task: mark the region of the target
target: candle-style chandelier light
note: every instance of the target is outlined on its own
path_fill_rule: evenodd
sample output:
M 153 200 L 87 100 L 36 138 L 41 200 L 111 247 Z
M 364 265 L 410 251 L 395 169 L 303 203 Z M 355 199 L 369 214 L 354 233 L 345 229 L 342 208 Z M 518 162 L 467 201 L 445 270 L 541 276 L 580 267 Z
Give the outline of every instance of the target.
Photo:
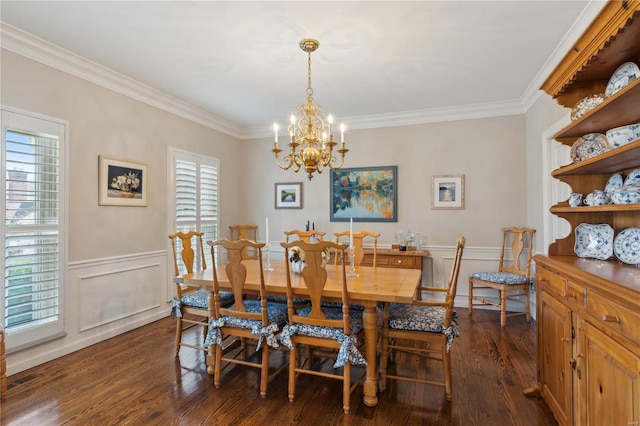
M 289 146 L 290 150 L 284 157 L 284 165 L 279 162 L 279 155 L 282 150 L 278 145 L 278 124 L 274 122 L 275 141 L 272 151 L 275 155 L 276 165 L 285 170 L 292 168 L 297 173 L 302 166 L 308 174 L 309 181 L 313 176 L 313 172 L 321 173 L 325 167 L 332 169 L 339 169 L 343 164 L 345 155 L 349 150 L 345 148 L 344 135 L 345 127 L 342 123 L 340 127 L 341 135 L 341 144 L 337 152 L 340 156 L 340 161 L 334 154 L 334 148 L 337 144 L 333 139 L 332 126 L 333 118 L 330 114 L 324 119 L 325 112 L 320 106 L 313 104 L 313 90 L 311 84 L 311 53 L 319 47 L 319 41 L 312 39 L 304 39 L 299 42 L 299 47 L 308 54 L 308 76 L 307 103 L 295 108 L 291 116 L 288 131 L 290 138 Z

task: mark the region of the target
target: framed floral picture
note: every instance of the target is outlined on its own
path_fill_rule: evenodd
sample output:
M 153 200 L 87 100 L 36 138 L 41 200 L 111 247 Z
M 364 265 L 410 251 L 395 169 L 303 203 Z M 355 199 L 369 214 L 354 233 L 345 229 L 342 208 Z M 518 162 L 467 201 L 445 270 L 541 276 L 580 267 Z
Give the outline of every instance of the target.
M 275 209 L 302 209 L 302 182 L 295 183 L 275 183 Z
M 458 174 L 460 175 L 440 175 L 432 177 L 432 209 L 464 209 L 465 194 L 464 189 L 464 175 Z
M 134 206 L 147 206 L 147 187 L 148 177 L 147 166 L 143 164 L 135 163 L 99 156 L 99 205 Z

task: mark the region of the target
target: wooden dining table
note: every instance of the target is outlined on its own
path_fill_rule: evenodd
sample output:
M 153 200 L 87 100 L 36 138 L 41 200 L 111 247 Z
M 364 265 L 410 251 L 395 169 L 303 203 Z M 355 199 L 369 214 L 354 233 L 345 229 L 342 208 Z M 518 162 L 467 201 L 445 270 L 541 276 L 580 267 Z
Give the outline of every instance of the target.
M 421 280 L 421 270 L 417 269 L 373 267 L 360 266 L 355 268 L 356 276 L 347 277 L 347 285 L 350 302 L 360 304 L 365 307 L 363 318 L 365 333 L 365 358 L 367 362 L 365 378 L 363 386 L 363 401 L 368 406 L 374 406 L 378 404 L 377 392 L 378 388 L 376 359 L 377 355 L 377 305 L 381 302 L 411 303 L 417 287 Z M 267 295 L 286 296 L 286 266 L 283 261 L 271 265 L 272 271 L 263 270 Z M 341 301 L 342 265 L 327 265 L 327 281 L 323 294 L 323 299 Z M 200 286 L 213 291 L 213 275 L 212 268 L 175 277 L 175 282 Z M 260 277 L 259 260 L 246 260 L 242 263 L 247 266 L 247 275 L 245 283 L 245 291 L 258 294 L 260 287 Z M 292 286 L 295 297 L 303 298 L 308 295 L 302 275 L 293 273 L 292 278 Z M 217 268 L 220 288 L 229 288 L 229 283 L 223 268 Z M 212 367 L 213 357 L 207 356 L 208 367 Z M 213 304 L 213 292 L 210 292 L 209 304 Z M 210 373 L 213 369 L 207 368 Z M 214 352 L 210 349 L 210 354 Z

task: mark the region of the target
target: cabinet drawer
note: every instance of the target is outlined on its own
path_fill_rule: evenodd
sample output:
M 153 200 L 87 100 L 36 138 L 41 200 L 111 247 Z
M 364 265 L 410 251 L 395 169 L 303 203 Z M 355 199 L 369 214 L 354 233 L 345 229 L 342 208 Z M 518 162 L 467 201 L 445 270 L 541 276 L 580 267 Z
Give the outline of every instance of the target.
M 536 280 L 538 284 L 544 286 L 548 290 L 552 291 L 560 296 L 564 297 L 566 293 L 566 279 L 557 274 L 547 270 L 543 268 L 539 268 L 536 272 Z
M 411 268 L 415 268 L 415 258 L 407 256 L 383 256 L 377 255 L 377 266 L 390 267 Z
M 598 319 L 600 324 L 604 325 L 635 342 L 640 345 L 640 313 L 628 309 L 620 305 L 616 302 L 591 293 L 587 294 L 587 312 Z

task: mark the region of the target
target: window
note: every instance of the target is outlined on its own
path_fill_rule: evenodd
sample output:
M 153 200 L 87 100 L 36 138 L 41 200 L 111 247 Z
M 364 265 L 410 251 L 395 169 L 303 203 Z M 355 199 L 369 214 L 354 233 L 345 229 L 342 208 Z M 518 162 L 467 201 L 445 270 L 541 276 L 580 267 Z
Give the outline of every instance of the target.
M 63 172 L 64 168 L 65 124 L 46 118 L 40 118 L 24 113 L 2 109 L 2 147 L 0 156 L 5 171 L 2 177 L 2 197 L 4 216 L 1 227 L 5 248 L 1 261 L 4 272 L 2 306 L 2 320 L 7 332 L 7 347 L 14 348 L 28 345 L 57 336 L 63 332 L 62 286 L 65 261 L 63 232 L 65 207 Z
M 217 159 L 174 149 L 170 149 L 173 175 L 172 183 L 175 189 L 174 207 L 175 217 L 170 232 L 180 231 L 185 232 L 191 230 L 204 232 L 203 241 L 216 240 L 218 236 L 218 180 L 219 160 Z M 199 248 L 194 247 L 196 251 L 196 267 L 201 267 Z M 206 244 L 204 248 L 207 253 L 208 251 Z M 180 273 L 186 273 L 182 269 Z M 209 255 L 205 254 L 209 260 Z

